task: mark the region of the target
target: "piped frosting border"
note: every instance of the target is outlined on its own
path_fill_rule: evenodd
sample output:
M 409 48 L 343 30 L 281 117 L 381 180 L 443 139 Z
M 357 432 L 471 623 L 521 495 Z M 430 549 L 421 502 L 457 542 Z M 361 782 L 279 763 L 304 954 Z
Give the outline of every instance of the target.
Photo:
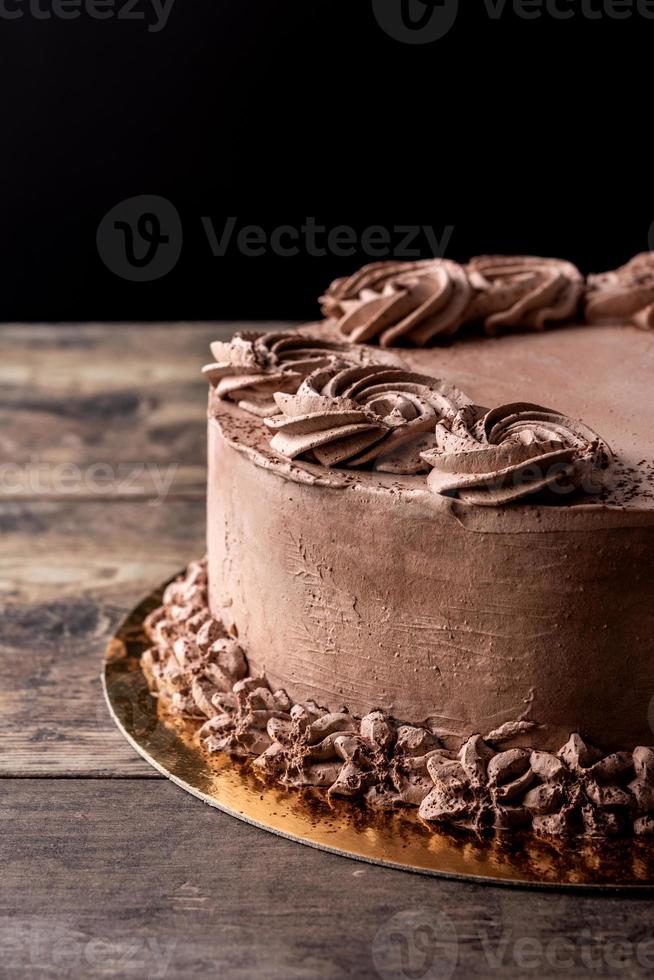
M 256 771 L 290 788 L 319 787 L 329 795 L 362 801 L 365 805 L 384 808 L 416 807 L 424 822 L 438 826 L 508 831 L 527 830 L 546 836 L 612 837 L 654 835 L 654 748 L 647 746 L 606 754 L 574 732 L 556 754 L 522 745 L 539 726 L 533 721 L 508 722 L 490 733 L 473 735 L 455 747 L 437 731 L 401 723 L 378 710 L 358 719 L 347 711 L 329 712 L 312 701 L 294 704 L 284 691 L 272 691 L 264 678 L 249 676 L 245 652 L 208 609 L 206 562 L 192 562 L 185 574 L 166 588 L 162 606 L 149 615 L 144 625 L 152 646 L 142 655 L 142 665 L 151 690 L 166 711 L 199 722 L 198 736 L 207 752 L 222 752 L 250 761 Z
M 640 254 L 618 269 L 585 278 L 574 264 L 563 259 L 532 256 L 477 256 L 464 265 L 442 257 L 412 262 L 385 261 L 366 265 L 351 276 L 335 279 L 320 299 L 322 314 L 336 323 L 339 334 L 349 342 L 386 346 L 422 346 L 455 336 L 464 326 L 479 323 L 487 335 L 520 330 L 539 330 L 585 317 L 586 322 L 629 322 L 646 329 L 654 327 L 654 251 Z

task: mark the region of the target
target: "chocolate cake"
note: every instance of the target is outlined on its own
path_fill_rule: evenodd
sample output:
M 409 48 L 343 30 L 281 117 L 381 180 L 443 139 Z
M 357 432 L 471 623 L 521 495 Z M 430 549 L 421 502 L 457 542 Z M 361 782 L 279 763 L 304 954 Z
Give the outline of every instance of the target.
M 654 758 L 651 705 L 654 694 L 654 252 L 637 257 L 619 270 L 586 278 L 567 261 L 526 257 L 478 257 L 466 265 L 437 259 L 414 263 L 378 263 L 332 285 L 321 299 L 325 320 L 288 333 L 244 334 L 211 346 L 215 361 L 204 370 L 209 382 L 208 557 L 168 587 L 163 604 L 146 622 L 152 646 L 142 660 L 152 690 L 166 711 L 197 718 L 204 748 L 248 758 L 263 776 L 384 807 L 411 806 L 434 825 L 585 835 L 648 834 L 654 832 Z

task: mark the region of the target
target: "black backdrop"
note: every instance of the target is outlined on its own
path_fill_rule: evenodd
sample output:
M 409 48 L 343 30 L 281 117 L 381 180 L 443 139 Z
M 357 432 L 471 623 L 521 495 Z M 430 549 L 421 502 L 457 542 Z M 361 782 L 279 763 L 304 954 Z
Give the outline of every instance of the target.
M 438 237 L 449 228 L 446 254 L 458 259 L 488 251 L 564 254 L 587 271 L 612 266 L 647 247 L 654 215 L 651 187 L 651 57 L 654 21 L 641 17 L 588 19 L 577 0 L 558 0 L 576 13 L 569 21 L 547 15 L 527 21 L 506 7 L 500 19 L 490 18 L 481 0 L 460 0 L 458 18 L 445 37 L 424 45 L 400 43 L 383 30 L 373 14 L 372 0 L 175 0 L 164 28 L 152 32 L 144 20 L 42 17 L 37 13 L 58 1 L 2 0 L 2 10 L 22 13 L 14 19 L 0 18 L 1 57 L 2 189 L 0 320 L 303 318 L 316 314 L 315 298 L 330 279 L 372 259 L 360 241 L 366 228 L 380 225 L 396 248 L 402 236 L 394 226 L 430 226 Z M 115 273 L 97 236 L 101 218 L 121 201 L 146 194 L 165 198 L 180 218 L 179 256 L 167 275 L 136 283 Z M 259 256 L 246 254 L 232 241 L 222 257 L 213 256 L 201 218 L 210 217 L 218 233 L 229 216 L 270 236 L 279 226 L 293 226 L 300 239 L 296 255 L 284 256 L 268 243 Z M 354 255 L 312 254 L 300 230 L 308 217 L 327 229 L 346 225 L 357 244 Z M 423 256 L 432 250 L 422 233 L 415 241 Z M 135 13 L 152 11 L 150 0 L 136 0 Z M 600 8 L 610 0 L 584 0 Z M 114 0 L 125 14 L 127 0 Z

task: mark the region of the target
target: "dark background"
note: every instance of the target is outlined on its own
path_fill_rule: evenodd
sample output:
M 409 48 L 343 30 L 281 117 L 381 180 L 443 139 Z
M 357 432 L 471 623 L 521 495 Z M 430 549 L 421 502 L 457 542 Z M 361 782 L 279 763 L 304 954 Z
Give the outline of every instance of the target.
M 487 251 L 565 255 L 586 271 L 610 267 L 647 248 L 654 210 L 651 188 L 651 60 L 654 20 L 520 19 L 507 9 L 501 20 L 490 20 L 478 0 L 462 0 L 456 24 L 445 38 L 427 45 L 400 44 L 386 35 L 375 20 L 369 0 L 176 0 L 166 27 L 154 34 L 143 21 L 38 19 L 27 12 L 18 20 L 0 20 L 1 53 L 2 192 L 0 320 L 303 318 L 317 314 L 316 297 L 334 276 L 352 271 L 367 257 L 245 256 L 232 246 L 223 258 L 213 258 L 199 218 L 208 214 L 219 228 L 228 215 L 270 231 L 280 224 L 300 225 L 308 215 L 328 227 L 411 224 L 454 227 L 446 255 L 459 259 Z M 99 258 L 95 237 L 100 219 L 122 199 L 144 194 L 162 195 L 175 205 L 183 225 L 183 251 L 175 268 L 156 282 L 132 283 L 113 274 Z M 136 11 L 152 9 L 141 0 Z

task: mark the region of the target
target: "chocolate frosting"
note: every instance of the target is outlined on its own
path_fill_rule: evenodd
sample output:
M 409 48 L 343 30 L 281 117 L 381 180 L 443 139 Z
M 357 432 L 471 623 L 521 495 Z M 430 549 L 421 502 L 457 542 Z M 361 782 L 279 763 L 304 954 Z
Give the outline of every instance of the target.
M 523 748 L 503 749 L 478 735 L 472 736 L 461 748 L 456 758 L 448 758 L 435 752 L 426 764 L 435 786 L 420 804 L 419 814 L 424 820 L 478 830 L 488 826 L 506 830 L 528 828 L 541 835 L 553 836 L 578 834 L 591 837 L 608 837 L 632 834 L 654 834 L 654 749 L 640 745 L 631 752 L 616 752 L 607 755 L 584 741 L 578 733 L 573 733 L 565 744 L 555 753 Z
M 323 314 L 336 322 L 340 335 L 355 343 L 376 343 L 383 347 L 396 345 L 423 346 L 436 338 L 450 338 L 466 324 L 480 322 L 488 335 L 520 330 L 539 330 L 550 324 L 574 321 L 582 304 L 586 323 L 629 323 L 648 330 L 654 327 L 654 251 L 639 254 L 618 269 L 584 278 L 575 265 L 562 259 L 531 256 L 475 256 L 465 266 L 444 258 L 409 262 L 387 261 L 367 265 L 351 276 L 335 280 L 320 300 Z
M 585 301 L 585 318 L 590 323 L 612 322 L 617 323 L 630 323 L 640 328 L 649 329 L 654 328 L 654 252 L 646 252 L 638 255 L 618 269 L 588 277 Z
M 475 296 L 468 312 L 468 320 L 481 320 L 487 334 L 492 334 L 517 329 L 542 329 L 547 323 L 571 319 L 575 316 L 583 290 L 583 276 L 572 263 L 560 259 L 528 256 L 482 256 L 471 259 L 466 270 L 475 289 Z
M 466 503 L 493 506 L 504 505 L 547 490 L 553 500 L 563 502 L 572 491 L 581 490 L 590 494 L 598 494 L 607 483 L 612 454 L 605 442 L 584 424 L 541 406 L 520 402 L 500 406 L 489 411 L 476 406 L 467 406 L 456 415 L 441 419 L 435 428 L 435 448 L 421 453 L 421 458 L 432 467 L 427 483 L 434 493 L 456 495 Z
M 422 374 L 378 366 L 339 369 L 335 367 L 315 372 L 304 380 L 295 395 L 276 393 L 274 399 L 281 412 L 280 416 L 264 419 L 265 423 L 274 433 L 270 446 L 282 456 L 291 459 L 298 457 L 313 459 L 324 466 L 366 466 L 386 472 L 415 473 L 427 468 L 419 452 L 433 443 L 435 425 L 444 416 L 450 416 L 471 401 L 451 384 Z
M 516 738 L 529 739 L 538 726 L 528 721 L 509 722 L 483 736 L 475 734 L 457 744 L 445 745 L 437 731 L 421 726 L 403 724 L 378 709 L 358 718 L 344 708 L 332 712 L 313 701 L 294 702 L 284 691 L 271 688 L 264 676 L 249 675 L 246 654 L 221 621 L 211 615 L 207 602 L 206 562 L 196 562 L 166 590 L 162 606 L 149 615 L 144 625 L 152 646 L 141 659 L 150 688 L 166 711 L 203 722 L 197 733 L 208 753 L 225 752 L 242 759 L 251 759 L 255 770 L 292 788 L 319 787 L 332 796 L 361 800 L 371 807 L 419 807 L 419 816 L 428 823 L 479 830 L 490 827 L 508 832 L 526 827 L 543 836 L 574 834 L 596 837 L 654 833 L 654 749 L 643 746 L 606 755 L 574 733 L 557 753 L 515 745 Z
M 412 262 L 387 261 L 367 265 L 350 277 L 335 280 L 320 300 L 323 314 L 338 321 L 339 333 L 353 342 L 364 343 L 378 342 L 384 348 L 403 341 L 420 346 L 439 335 L 449 336 L 455 333 L 465 321 L 472 291 L 466 271 L 457 263 L 442 258 Z
M 631 327 L 579 326 L 560 331 L 474 339 L 446 348 L 400 352 L 413 371 L 457 380 L 476 404 L 498 405 L 516 400 L 554 406 L 570 419 L 588 419 L 615 452 L 617 478 L 599 495 L 566 494 L 564 506 L 552 506 L 539 494 L 507 507 L 483 507 L 429 491 L 425 475 L 385 473 L 362 467 L 326 467 L 301 457 L 291 461 L 272 451 L 268 428 L 211 390 L 209 434 L 208 528 L 211 612 L 237 630 L 253 671 L 261 671 L 296 702 L 314 698 L 333 712 L 346 703 L 360 718 L 377 708 L 416 726 L 428 720 L 461 738 L 495 729 L 520 716 L 539 722 L 531 746 L 556 751 L 573 730 L 609 750 L 630 750 L 651 738 L 647 711 L 654 685 L 654 466 L 651 460 L 653 334 Z M 302 329 L 325 337 L 325 325 Z
M 424 819 L 469 826 L 526 824 L 542 832 L 645 832 L 654 822 L 651 792 L 641 779 L 651 757 L 650 701 L 654 684 L 654 470 L 651 453 L 653 334 L 627 325 L 569 326 L 564 330 L 465 340 L 446 347 L 394 352 L 353 345 L 365 355 L 400 357 L 406 372 L 457 381 L 476 405 L 501 406 L 490 414 L 455 404 L 464 444 L 439 453 L 435 472 L 474 477 L 473 484 L 433 493 L 424 475 L 403 469 L 388 473 L 361 456 L 378 448 L 377 441 L 325 466 L 311 447 L 290 460 L 271 447 L 270 428 L 213 389 L 210 393 L 208 510 L 209 614 L 201 603 L 184 620 L 211 636 L 211 659 L 196 666 L 190 686 L 185 662 L 196 656 L 188 636 L 176 636 L 166 613 L 160 633 L 186 641 L 151 667 L 175 679 L 175 708 L 208 720 L 207 748 L 246 752 L 293 784 L 351 787 L 366 800 L 425 803 Z M 514 506 L 488 506 L 499 473 L 524 478 L 524 469 L 547 459 L 558 452 L 569 485 L 602 490 L 591 494 L 531 493 Z M 409 429 L 405 391 L 372 407 L 348 389 L 327 392 L 315 384 L 310 397 L 333 398 L 343 407 L 322 450 L 342 452 L 344 413 L 357 411 L 392 439 L 390 416 Z M 396 747 L 406 726 L 409 742 L 427 740 L 431 747 L 417 754 L 420 784 L 392 780 L 413 766 Z M 421 452 L 433 453 L 454 428 L 446 411 L 427 432 L 410 435 L 433 440 Z M 462 768 L 452 773 L 459 790 L 451 798 L 434 762 L 427 768 L 429 751 Z M 343 344 L 335 322 L 303 328 L 305 336 Z M 274 437 L 295 420 L 297 390 L 276 392 L 287 399 Z M 285 727 L 296 705 L 308 713 L 310 739 Z M 332 363 L 316 368 L 329 382 L 349 365 Z M 495 468 L 477 471 L 484 452 Z M 317 428 L 327 431 L 321 402 Z M 573 419 L 590 421 L 601 437 Z M 557 411 L 525 406 L 554 405 Z M 478 479 L 491 473 L 493 485 Z
M 215 342 L 210 347 L 216 362 L 205 366 L 202 370 L 219 397 L 236 402 L 242 409 L 259 416 L 270 415 L 277 410 L 272 396 L 276 392 L 295 393 L 304 378 L 317 369 L 340 364 L 363 364 L 380 361 L 382 356 L 339 341 L 305 337 L 299 333 L 277 332 L 262 333 L 250 331 L 236 333 L 230 342 Z M 390 356 L 386 359 L 391 363 L 398 363 Z
M 464 266 L 444 258 L 407 262 L 388 261 L 365 266 L 352 276 L 335 280 L 320 300 L 324 315 L 336 320 L 341 335 L 356 343 L 376 343 L 385 348 L 399 343 L 422 346 L 437 337 L 452 337 L 464 324 L 481 321 L 487 333 L 492 334 L 518 329 L 541 329 L 548 323 L 572 319 L 577 311 L 584 286 L 582 275 L 573 264 L 560 259 L 525 256 L 479 256 Z

